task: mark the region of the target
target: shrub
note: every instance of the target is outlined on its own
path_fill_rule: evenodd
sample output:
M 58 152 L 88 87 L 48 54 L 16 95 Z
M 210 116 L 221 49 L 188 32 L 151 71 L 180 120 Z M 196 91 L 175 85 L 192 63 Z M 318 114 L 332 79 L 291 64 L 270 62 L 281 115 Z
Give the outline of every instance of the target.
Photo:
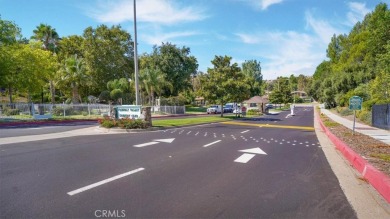
M 101 125 L 103 127 L 108 128 L 117 127 L 125 129 L 144 129 L 148 127 L 148 124 L 144 121 L 140 119 L 132 119 L 128 118 L 116 120 L 117 119 L 111 119 L 108 117 L 104 117 L 103 119 L 99 119 L 98 121 Z
M 354 114 L 353 110 L 349 110 L 349 108 L 344 107 L 343 109 L 342 107 L 339 111 L 340 115 L 343 116 L 353 115 Z
M 247 111 L 247 115 L 260 115 L 260 110 L 258 109 L 251 109 Z
M 357 111 L 357 118 L 363 122 L 370 125 L 372 124 L 372 113 L 371 111 L 361 110 L 362 111 Z
M 53 115 L 58 116 L 63 116 L 64 114 L 64 108 L 62 107 L 55 107 L 57 108 L 53 108 L 52 113 Z M 75 112 L 73 108 L 71 107 L 65 107 L 65 115 L 67 116 L 76 114 L 75 113 Z
M 19 115 L 20 114 L 20 110 L 18 109 L 13 109 L 6 107 L 3 111 L 4 115 L 9 116 L 15 115 Z

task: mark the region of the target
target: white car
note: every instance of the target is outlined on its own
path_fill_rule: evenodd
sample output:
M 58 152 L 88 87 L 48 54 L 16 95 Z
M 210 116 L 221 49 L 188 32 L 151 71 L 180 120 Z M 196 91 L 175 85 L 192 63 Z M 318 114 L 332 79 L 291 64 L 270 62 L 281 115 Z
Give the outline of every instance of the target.
M 214 114 L 221 113 L 221 107 L 217 105 L 213 105 L 208 108 L 207 109 L 207 114 Z

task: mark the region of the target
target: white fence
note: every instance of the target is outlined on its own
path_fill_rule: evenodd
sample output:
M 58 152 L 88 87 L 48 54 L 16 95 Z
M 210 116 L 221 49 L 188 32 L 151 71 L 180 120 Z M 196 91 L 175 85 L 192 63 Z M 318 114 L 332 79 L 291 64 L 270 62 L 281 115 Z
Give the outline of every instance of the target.
M 185 106 L 155 106 L 151 108 L 152 113 L 172 114 L 185 114 Z
M 0 104 L 0 119 L 38 119 L 56 117 L 75 117 L 100 116 L 109 115 L 112 107 L 111 105 L 97 104 L 44 104 L 22 103 L 15 103 L 11 104 Z
M 25 120 L 32 119 L 38 119 L 66 117 L 78 118 L 79 119 L 91 117 L 101 117 L 110 115 L 112 111 L 113 105 L 97 104 L 41 104 L 25 103 L 1 104 L 0 102 L 0 120 L 4 120 L 21 119 Z M 152 109 L 152 113 L 161 114 L 185 114 L 185 106 L 153 106 Z

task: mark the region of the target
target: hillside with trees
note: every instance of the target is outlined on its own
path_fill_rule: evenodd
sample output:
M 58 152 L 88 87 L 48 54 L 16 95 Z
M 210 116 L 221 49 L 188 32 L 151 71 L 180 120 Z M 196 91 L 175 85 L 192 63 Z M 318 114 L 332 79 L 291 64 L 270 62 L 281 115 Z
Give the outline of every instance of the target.
M 360 113 L 362 117 L 369 117 L 368 113 L 374 104 L 390 103 L 390 11 L 385 3 L 378 4 L 374 11 L 366 15 L 363 21 L 356 23 L 349 34 L 335 35 L 332 37 L 327 49 L 327 55 L 328 59 L 319 64 L 313 76 L 313 81 L 309 92 L 316 100 L 326 103 L 326 107 L 333 108 L 337 106 L 342 107 L 348 106 L 350 97 L 355 96 L 359 96 L 363 98 L 363 106 L 364 110 Z

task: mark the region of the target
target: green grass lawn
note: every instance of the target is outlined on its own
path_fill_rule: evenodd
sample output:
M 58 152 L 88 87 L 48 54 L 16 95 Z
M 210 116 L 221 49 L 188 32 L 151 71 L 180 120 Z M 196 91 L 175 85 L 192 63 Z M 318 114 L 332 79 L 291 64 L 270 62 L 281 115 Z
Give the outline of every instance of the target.
M 195 118 L 189 118 L 171 119 L 153 120 L 153 122 L 152 122 L 154 127 L 172 127 L 176 126 L 193 125 L 206 123 L 219 122 L 228 121 L 232 119 L 228 117 L 197 117 Z
M 186 114 L 200 114 L 205 113 L 207 112 L 207 108 L 205 107 L 192 107 L 186 106 Z
M 218 115 L 216 116 L 198 117 L 192 118 L 162 119 L 157 120 L 153 120 L 152 123 L 154 127 L 171 127 L 189 125 L 194 125 L 207 123 L 220 122 L 229 121 L 231 120 L 242 119 L 232 115 L 228 116 L 221 117 Z M 254 116 L 246 116 L 246 118 L 256 117 Z

